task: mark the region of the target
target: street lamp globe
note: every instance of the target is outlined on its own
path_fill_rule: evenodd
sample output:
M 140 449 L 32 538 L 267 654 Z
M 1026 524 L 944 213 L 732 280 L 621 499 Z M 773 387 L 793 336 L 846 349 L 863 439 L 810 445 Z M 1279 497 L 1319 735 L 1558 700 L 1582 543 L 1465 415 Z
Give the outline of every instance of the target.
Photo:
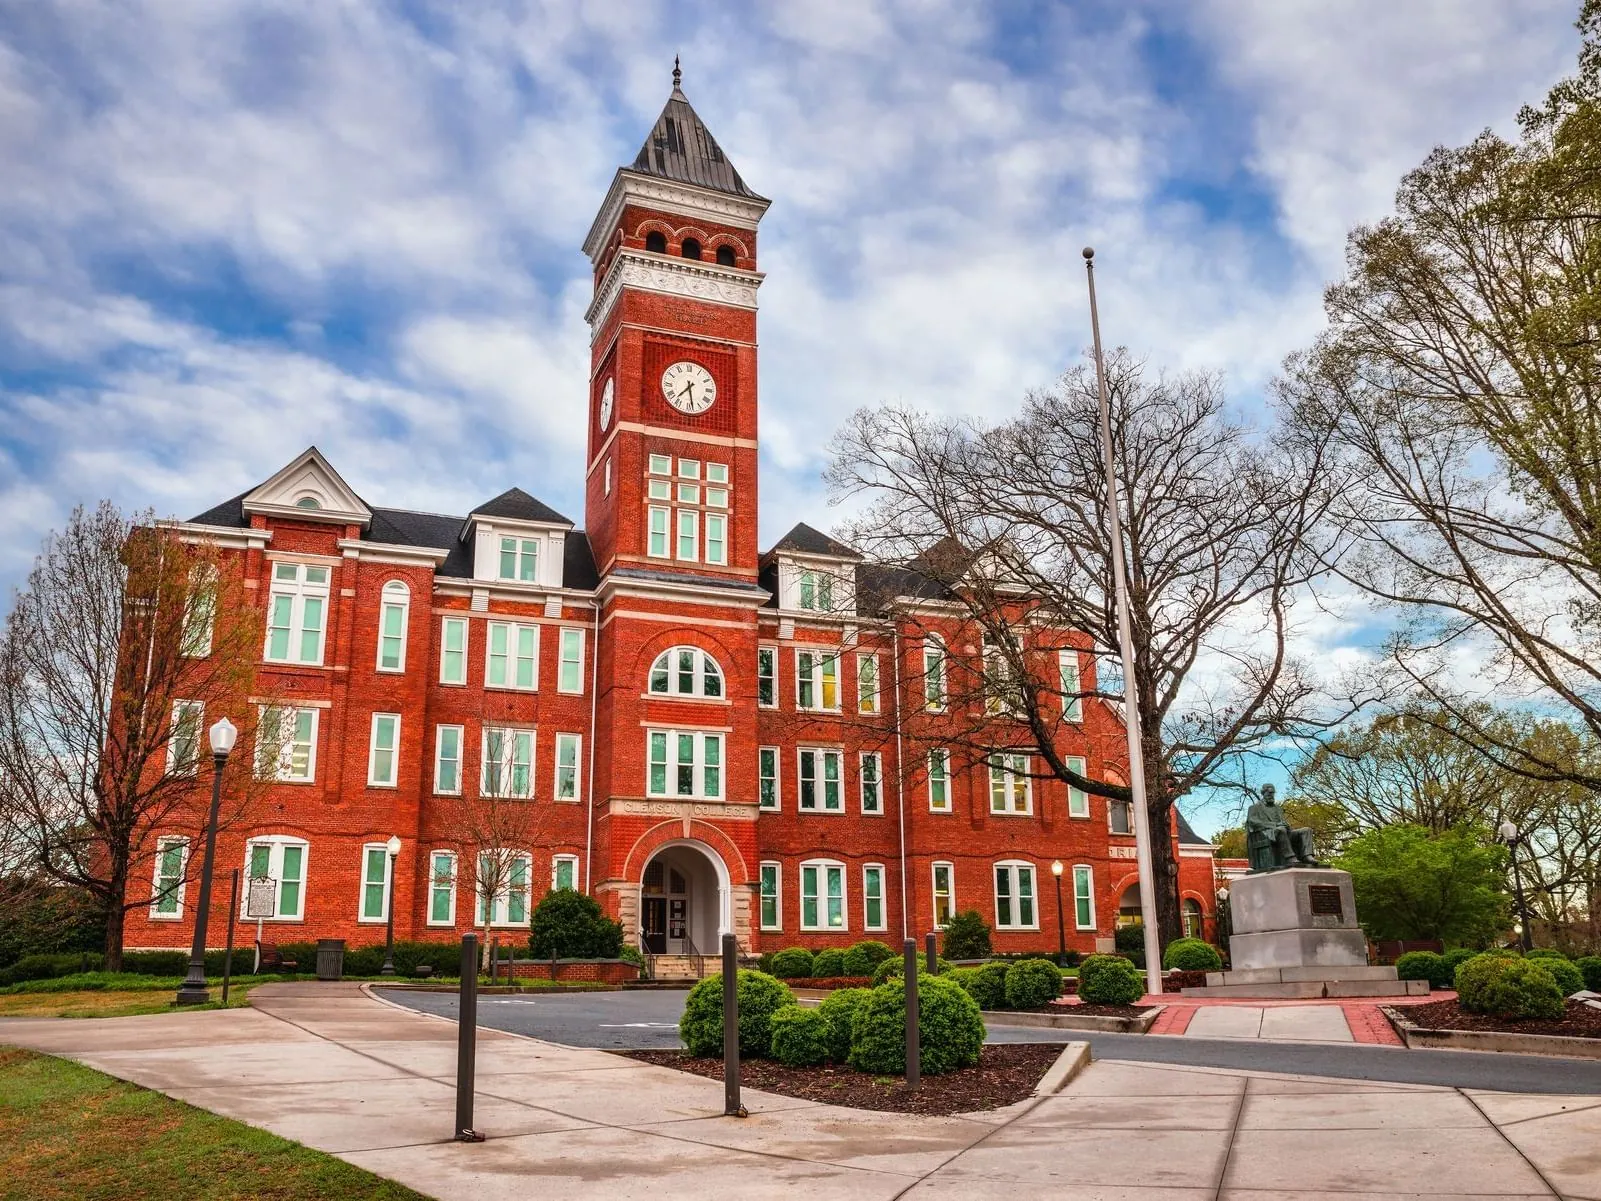
M 1063 874 L 1064 866 L 1060 859 L 1052 862 L 1051 869 L 1053 876 L 1059 877 Z
M 1498 828 L 1498 832 L 1502 841 L 1509 844 L 1517 839 L 1519 834 L 1519 827 L 1509 819 L 1503 819 Z
M 392 835 L 388 840 L 386 845 L 388 854 L 392 857 L 396 856 L 400 853 L 402 846 L 402 840 L 397 836 Z
M 236 744 L 239 730 L 224 716 L 209 728 L 209 741 L 214 756 L 227 757 Z

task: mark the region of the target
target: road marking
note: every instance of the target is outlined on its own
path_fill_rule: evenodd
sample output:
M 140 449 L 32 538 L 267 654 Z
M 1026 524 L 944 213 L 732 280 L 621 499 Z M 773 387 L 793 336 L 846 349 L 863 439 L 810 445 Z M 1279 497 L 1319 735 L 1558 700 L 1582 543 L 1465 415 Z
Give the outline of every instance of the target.
M 598 1028 L 649 1028 L 678 1029 L 678 1023 L 644 1022 L 634 1022 L 630 1023 L 604 1023 L 598 1024 Z

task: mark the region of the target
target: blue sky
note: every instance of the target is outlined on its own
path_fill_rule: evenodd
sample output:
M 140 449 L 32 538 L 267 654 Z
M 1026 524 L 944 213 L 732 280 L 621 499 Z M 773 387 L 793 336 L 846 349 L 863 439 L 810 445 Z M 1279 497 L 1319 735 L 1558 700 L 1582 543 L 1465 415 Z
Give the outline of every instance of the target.
M 45 531 L 97 497 L 186 517 L 262 479 L 314 442 L 371 503 L 458 513 L 516 483 L 580 521 L 589 277 L 579 246 L 616 166 L 631 159 L 668 94 L 673 54 L 683 55 L 686 94 L 750 184 L 775 201 L 762 229 L 763 541 L 798 521 L 833 522 L 818 476 L 829 435 L 854 407 L 894 399 L 944 412 L 1004 415 L 1076 357 L 1088 339 L 1079 248 L 1095 244 L 1106 336 L 1168 366 L 1217 369 L 1248 412 L 1282 357 L 1317 333 L 1320 287 L 1339 272 L 1346 230 L 1385 213 L 1400 175 L 1438 143 L 1462 143 L 1487 125 L 1509 131 L 1519 103 L 1536 99 L 1574 62 L 1576 0 L 1194 0 L 1184 3 L 809 0 L 786 3 L 302 3 L 0 0 L 0 498 L 0 586 L 16 586 Z M 1370 614 L 1308 615 L 1302 650 L 1331 664 L 1360 651 L 1374 628 Z

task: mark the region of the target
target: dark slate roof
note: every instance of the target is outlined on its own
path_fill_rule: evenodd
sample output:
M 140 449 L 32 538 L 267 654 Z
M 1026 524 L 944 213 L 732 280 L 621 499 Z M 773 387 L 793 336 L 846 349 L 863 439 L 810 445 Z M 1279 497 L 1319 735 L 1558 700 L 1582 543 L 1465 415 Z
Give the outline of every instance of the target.
M 726 590 L 753 594 L 763 591 L 759 585 L 731 579 L 726 580 L 693 573 L 668 571 L 638 567 L 614 567 L 610 573 L 611 577 L 651 582 L 692 584 L 701 587 L 717 587 Z
M 764 199 L 747 186 L 691 106 L 678 84 L 679 73 L 675 65 L 673 92 L 631 166 L 633 171 L 759 200 Z
M 572 525 L 570 520 L 519 488 L 513 487 L 473 510 L 471 515 Z
M 1175 805 L 1173 811 L 1176 819 L 1179 843 L 1183 845 L 1209 845 L 1210 841 L 1197 833 L 1180 810 Z
M 856 560 L 860 560 L 864 557 L 851 547 L 804 523 L 798 523 L 774 546 L 773 551 L 787 550 L 801 553 Z
M 909 566 L 903 567 L 863 563 L 856 567 L 856 600 L 858 612 L 880 612 L 896 599 L 902 597 L 931 600 L 943 599 L 950 595 L 950 590 L 941 582 Z
M 598 572 L 594 559 L 593 550 L 586 533 L 576 530 L 568 532 L 564 540 L 563 584 L 568 588 L 592 590 L 598 586 Z
M 248 491 L 211 508 L 190 519 L 191 523 L 223 527 L 248 528 L 248 520 L 243 510 L 242 503 Z

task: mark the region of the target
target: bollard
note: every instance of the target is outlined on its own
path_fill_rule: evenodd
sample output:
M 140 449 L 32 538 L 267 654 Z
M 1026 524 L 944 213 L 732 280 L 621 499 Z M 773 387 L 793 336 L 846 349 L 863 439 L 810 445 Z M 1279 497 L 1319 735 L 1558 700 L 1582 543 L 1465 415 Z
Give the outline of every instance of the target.
M 925 938 L 926 960 L 928 974 L 933 975 L 938 974 L 937 934 L 931 931 L 926 934 Z
M 737 986 L 737 940 L 731 932 L 722 935 L 722 960 L 724 1039 L 725 1116 L 746 1117 L 748 1112 L 741 1103 L 740 1088 L 740 1051 L 738 1022 L 739 1016 Z
M 231 979 L 231 966 L 234 942 L 235 924 L 238 908 L 239 869 L 234 869 L 231 873 L 229 916 L 227 930 L 222 991 L 222 1003 L 226 1009 L 228 1003 Z
M 903 964 L 905 985 L 906 1033 L 906 1060 L 905 1077 L 907 1090 L 918 1089 L 920 1076 L 920 1049 L 918 999 L 918 978 L 917 947 L 914 939 L 905 938 L 903 950 Z
M 479 954 L 476 935 L 468 934 L 463 937 L 460 964 L 460 982 L 458 1020 L 458 1048 L 455 1140 L 466 1142 L 482 1142 L 485 1136 L 473 1129 L 475 1077 L 476 1011 Z

